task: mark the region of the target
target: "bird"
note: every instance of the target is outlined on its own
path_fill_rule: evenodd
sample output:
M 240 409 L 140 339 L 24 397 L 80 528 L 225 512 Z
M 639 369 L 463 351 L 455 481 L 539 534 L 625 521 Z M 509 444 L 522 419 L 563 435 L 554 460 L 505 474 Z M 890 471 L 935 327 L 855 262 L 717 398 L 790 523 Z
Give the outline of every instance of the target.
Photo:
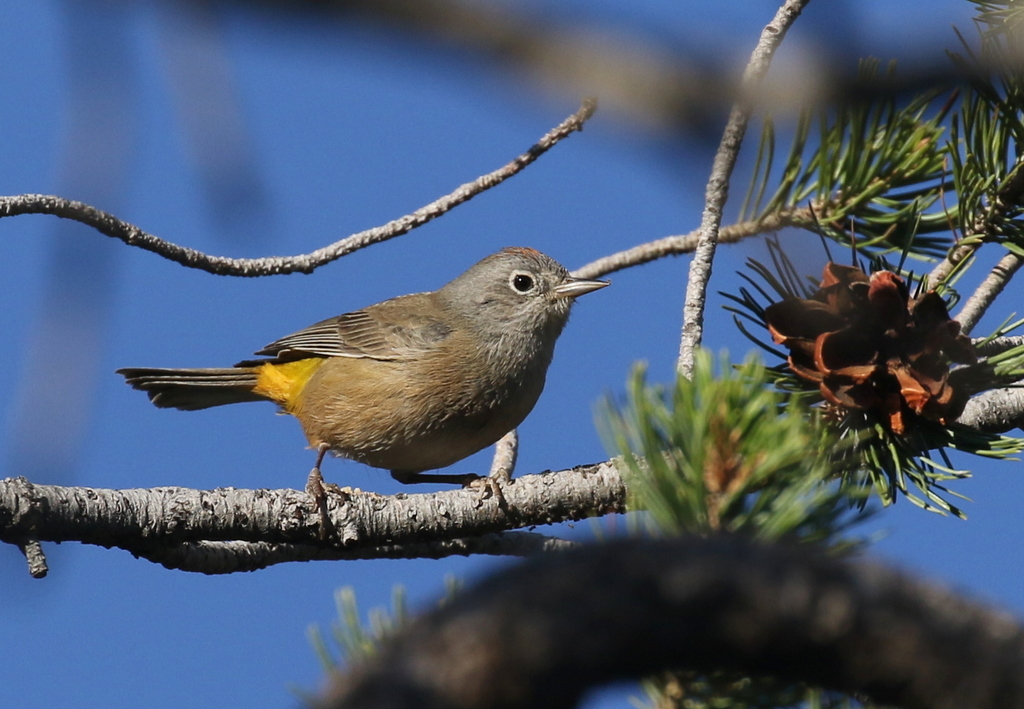
M 481 476 L 473 474 L 431 474 L 424 472 L 447 467 L 498 441 L 527 417 L 541 394 L 557 340 L 567 322 L 575 298 L 608 286 L 608 281 L 576 278 L 551 257 L 529 247 L 508 247 L 483 259 L 440 289 L 392 298 L 359 310 L 328 318 L 269 344 L 249 359 L 227 368 L 125 368 L 117 370 L 131 387 L 146 392 L 155 406 L 190 411 L 249 401 L 271 401 L 298 420 L 317 457 L 306 490 L 320 499 L 323 495 L 320 467 L 326 452 L 386 470 L 400 483 L 439 482 L 465 485 Z

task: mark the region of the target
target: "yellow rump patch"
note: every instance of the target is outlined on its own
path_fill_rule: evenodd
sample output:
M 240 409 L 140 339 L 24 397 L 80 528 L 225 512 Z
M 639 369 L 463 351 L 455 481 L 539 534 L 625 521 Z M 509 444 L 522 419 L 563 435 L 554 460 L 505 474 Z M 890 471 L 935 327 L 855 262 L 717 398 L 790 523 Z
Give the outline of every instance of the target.
M 316 357 L 284 363 L 266 363 L 260 366 L 257 371 L 257 382 L 253 392 L 266 397 L 282 406 L 286 410 L 291 410 L 311 376 L 327 359 Z

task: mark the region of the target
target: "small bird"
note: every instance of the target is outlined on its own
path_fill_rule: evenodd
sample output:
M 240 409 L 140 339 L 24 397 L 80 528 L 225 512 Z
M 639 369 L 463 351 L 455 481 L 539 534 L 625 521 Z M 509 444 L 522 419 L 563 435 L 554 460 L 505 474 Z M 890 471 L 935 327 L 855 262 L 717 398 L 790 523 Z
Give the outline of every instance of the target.
M 439 290 L 397 297 L 323 321 L 274 342 L 254 354 L 266 359 L 245 360 L 229 368 L 186 369 L 128 368 L 117 370 L 133 388 L 145 391 L 156 407 L 195 410 L 241 402 L 269 400 L 298 419 L 311 446 L 319 452 L 306 490 L 323 497 L 319 469 L 326 451 L 388 471 L 401 483 L 436 482 L 467 484 L 479 475 L 422 474 L 455 463 L 492 444 L 523 421 L 539 399 L 557 339 L 566 324 L 574 298 L 607 286 L 607 281 L 573 278 L 561 264 L 531 248 L 511 247 L 487 257 Z

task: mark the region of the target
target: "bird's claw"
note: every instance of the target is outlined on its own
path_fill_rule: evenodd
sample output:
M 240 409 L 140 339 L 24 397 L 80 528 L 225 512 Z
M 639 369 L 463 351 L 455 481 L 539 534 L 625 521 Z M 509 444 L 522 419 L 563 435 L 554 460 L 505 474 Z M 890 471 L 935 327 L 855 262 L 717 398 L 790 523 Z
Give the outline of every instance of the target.
M 502 485 L 507 481 L 497 477 L 478 477 L 467 482 L 463 487 L 474 490 L 478 493 L 474 502 L 477 508 L 481 507 L 486 500 L 494 498 L 502 509 L 507 508 L 507 504 L 502 489 Z

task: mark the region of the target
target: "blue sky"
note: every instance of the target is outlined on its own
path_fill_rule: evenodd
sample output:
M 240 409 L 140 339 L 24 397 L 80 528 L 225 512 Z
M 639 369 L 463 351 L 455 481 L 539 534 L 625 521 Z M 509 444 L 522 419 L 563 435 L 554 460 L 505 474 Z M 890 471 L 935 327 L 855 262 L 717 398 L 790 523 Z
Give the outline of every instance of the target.
M 240 256 L 302 253 L 405 214 L 517 155 L 578 106 L 578 96 L 548 94 L 486 61 L 346 19 L 296 19 L 231 7 L 217 12 L 216 55 L 190 56 L 189 26 L 178 10 L 162 3 L 40 2 L 6 8 L 9 31 L 0 47 L 2 195 L 37 192 L 83 199 L 172 241 L 212 253 Z M 46 461 L 35 481 L 101 487 L 301 487 L 313 460 L 296 423 L 261 404 L 186 413 L 156 409 L 112 372 L 122 366 L 214 366 L 232 364 L 269 342 L 323 318 L 403 293 L 435 289 L 490 252 L 509 245 L 534 246 L 573 268 L 614 250 L 697 227 L 710 158 L 706 146 L 641 133 L 601 111 L 583 133 L 574 135 L 524 173 L 408 236 L 352 255 L 310 275 L 248 280 L 213 277 L 114 242 L 84 227 L 43 216 L 0 219 L 0 278 L 8 297 L 0 319 L 8 376 L 0 395 L 0 458 L 3 476 L 25 474 L 24 457 Z M 0 706 L 43 707 L 245 705 L 258 708 L 294 705 L 289 686 L 316 687 L 321 674 L 304 629 L 333 619 L 333 590 L 352 584 L 364 609 L 388 603 L 393 585 L 406 584 L 414 607 L 428 605 L 443 592 L 445 575 L 471 579 L 508 561 L 489 559 L 290 564 L 251 574 L 212 578 L 168 571 L 119 551 L 70 544 L 46 547 L 52 571 L 44 581 L 29 580 L 17 550 L 0 547 Z M 652 380 L 672 377 L 688 258 L 674 258 L 615 275 L 612 287 L 581 300 L 557 350 L 545 394 L 521 430 L 520 474 L 596 461 L 606 455 L 593 423 L 592 406 L 606 391 L 620 392 L 633 361 L 649 361 Z M 956 488 L 971 497 L 967 523 L 924 513 L 904 502 L 878 516 L 870 528 L 887 532 L 873 552 L 1024 613 L 1017 509 L 1024 494 L 1019 465 L 970 462 L 977 476 Z M 968 28 L 971 6 L 962 0 L 893 3 L 817 1 L 798 23 L 779 61 L 797 62 L 813 47 L 925 63 L 953 44 L 952 23 Z M 653 43 L 676 42 L 709 63 L 739 66 L 776 6 L 769 2 L 538 2 L 518 3 L 568 22 L 615 22 Z M 219 194 L 223 181 L 205 179 L 196 156 L 224 146 L 194 147 L 174 75 L 174 60 L 222 63 L 241 127 L 224 135 L 242 142 L 245 161 L 230 174 L 249 191 Z M 101 114 L 78 133 L 68 110 L 89 69 L 74 62 L 99 53 L 98 66 L 117 78 L 116 111 Z M 37 436 L 20 439 L 27 400 L 41 397 L 27 373 L 47 356 L 59 364 L 38 383 L 57 398 L 78 396 L 82 418 L 68 417 L 58 404 Z M 323 469 L 328 480 L 385 493 L 399 489 L 386 473 L 331 459 Z M 741 355 L 749 349 L 715 299 L 708 314 L 707 345 Z M 735 272 L 756 247 L 723 248 L 711 287 L 715 291 L 736 285 Z M 458 465 L 460 470 L 484 470 L 490 460 L 487 451 Z M 560 531 L 585 540 L 594 532 L 587 522 Z M 593 703 L 624 707 L 621 687 Z M 64 323 L 61 338 L 46 340 L 44 322 Z M 79 440 L 64 457 L 51 440 Z

